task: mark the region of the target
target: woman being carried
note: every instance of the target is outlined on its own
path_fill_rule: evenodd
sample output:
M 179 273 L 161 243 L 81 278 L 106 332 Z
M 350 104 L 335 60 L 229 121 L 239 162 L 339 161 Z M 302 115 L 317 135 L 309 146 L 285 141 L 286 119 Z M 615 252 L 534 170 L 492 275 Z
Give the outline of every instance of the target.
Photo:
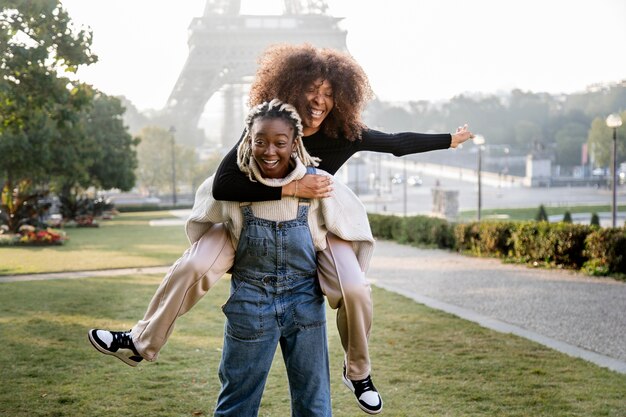
M 399 156 L 440 149 L 455 148 L 473 136 L 465 125 L 452 134 L 424 134 L 409 132 L 389 134 L 367 128 L 361 119 L 361 113 L 372 95 L 366 75 L 357 62 L 348 54 L 331 49 L 321 49 L 308 45 L 277 45 L 268 49 L 261 57 L 257 73 L 250 90 L 249 105 L 254 106 L 275 98 L 293 104 L 301 115 L 304 129 L 302 142 L 309 153 L 321 159 L 320 167 L 332 175 L 354 154 L 360 151 L 384 152 Z M 152 299 L 145 315 L 130 331 L 118 332 L 92 329 L 89 337 L 101 352 L 116 356 L 133 367 L 143 359 L 154 360 L 170 336 L 177 318 L 189 310 L 233 264 L 234 251 L 222 224 L 213 226 L 193 244 L 173 266 Z M 328 233 L 326 250 L 318 253 L 318 274 L 322 288 L 331 306 L 337 309 L 337 326 L 345 353 L 343 381 L 353 392 L 361 409 L 372 414 L 382 411 L 382 400 L 372 382 L 368 342 L 373 314 L 370 287 L 350 242 Z M 269 187 L 259 182 L 254 183 L 238 168 L 236 146 L 226 155 L 215 176 L 212 192 L 214 199 L 229 201 L 275 201 L 285 197 L 318 198 L 330 196 L 334 190 L 331 177 L 308 174 L 281 187 Z

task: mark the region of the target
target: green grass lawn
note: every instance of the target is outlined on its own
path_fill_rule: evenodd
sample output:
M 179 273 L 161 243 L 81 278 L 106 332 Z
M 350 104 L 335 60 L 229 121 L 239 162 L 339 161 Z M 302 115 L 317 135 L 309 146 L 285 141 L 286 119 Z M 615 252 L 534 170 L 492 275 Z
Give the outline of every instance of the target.
M 118 329 L 130 328 L 142 314 L 161 277 L 153 275 L 135 275 L 124 277 L 10 283 L 0 284 L 0 375 L 3 385 L 0 395 L 0 415 L 15 417 L 56 416 L 138 416 L 210 416 L 219 390 L 217 368 L 221 354 L 223 319 L 219 306 L 227 299 L 229 279 L 225 278 L 189 313 L 182 317 L 158 361 L 131 368 L 115 358 L 100 355 L 87 341 L 87 330 L 93 326 Z M 433 416 L 609 416 L 622 417 L 626 415 L 626 377 L 514 336 L 497 333 L 438 311 L 434 311 L 401 296 L 374 288 L 375 324 L 371 339 L 374 380 L 385 401 L 384 415 L 396 417 Z M 334 323 L 334 312 L 329 310 L 329 344 L 331 353 L 333 409 L 335 416 L 363 416 L 350 393 L 340 381 L 342 353 Z M 289 402 L 284 368 L 279 354 L 274 363 L 264 396 L 260 416 L 289 416 Z
M 43 247 L 10 247 L 0 246 L 0 275 L 103 269 L 112 268 L 139 267 L 166 265 L 173 263 L 189 245 L 182 226 L 149 227 L 149 221 L 154 219 L 173 218 L 169 212 L 124 213 L 111 221 L 101 221 L 99 228 L 69 228 L 65 229 L 69 239 L 64 245 Z
M 124 417 L 210 416 L 219 390 L 217 371 L 222 345 L 223 316 L 220 309 L 228 295 L 228 279 L 224 279 L 188 314 L 182 317 L 158 361 L 131 368 L 116 359 L 99 354 L 87 341 L 87 330 L 92 327 L 128 329 L 140 318 L 162 277 L 156 274 L 119 277 L 0 283 L 0 416 L 15 417 L 55 416 Z M 626 417 L 626 376 L 559 353 L 519 337 L 501 334 L 426 307 L 401 296 L 374 288 L 375 320 L 370 343 L 374 380 L 386 403 L 383 415 L 394 417 L 439 416 L 603 416 Z M 147 220 L 164 217 L 168 213 L 128 213 L 95 229 L 69 229 L 70 240 L 65 246 L 45 248 L 0 248 L 1 273 L 36 272 L 171 264 L 188 245 L 181 227 L 148 227 Z M 334 311 L 329 310 L 329 345 L 331 350 L 333 410 L 335 416 L 363 416 L 350 392 L 341 383 L 342 353 L 334 323 Z M 284 367 L 278 354 L 267 385 L 260 416 L 288 417 L 289 401 Z
M 506 216 L 507 220 L 534 220 L 539 210 L 539 206 L 527 208 L 515 208 L 485 209 L 481 210 L 481 216 L 485 219 L 490 217 L 497 218 L 500 216 Z M 611 205 L 588 205 L 590 206 L 557 207 L 545 206 L 547 216 L 556 215 L 564 215 L 567 210 L 571 214 L 580 213 L 590 213 L 611 212 Z M 476 210 L 467 210 L 459 213 L 459 221 L 472 221 L 476 220 Z M 626 205 L 618 205 L 618 212 L 626 211 Z

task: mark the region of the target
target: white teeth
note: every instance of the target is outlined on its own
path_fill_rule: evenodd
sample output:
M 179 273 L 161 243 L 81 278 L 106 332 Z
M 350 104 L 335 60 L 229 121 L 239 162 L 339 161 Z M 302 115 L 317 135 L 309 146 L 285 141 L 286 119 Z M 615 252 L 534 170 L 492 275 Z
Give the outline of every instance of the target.
M 313 116 L 321 116 L 324 112 L 321 110 L 317 110 L 311 109 L 310 111 Z
M 277 165 L 279 161 L 277 160 L 273 161 L 267 160 L 263 160 L 263 161 L 266 165 L 270 165 L 273 166 Z

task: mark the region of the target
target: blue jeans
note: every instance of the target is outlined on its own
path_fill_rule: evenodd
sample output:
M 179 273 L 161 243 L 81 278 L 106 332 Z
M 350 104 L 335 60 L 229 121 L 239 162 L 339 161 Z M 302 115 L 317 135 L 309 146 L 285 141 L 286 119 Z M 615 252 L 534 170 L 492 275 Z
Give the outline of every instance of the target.
M 277 346 L 280 345 L 288 376 L 293 417 L 328 417 L 332 415 L 330 400 L 330 382 L 324 299 L 315 274 L 315 255 L 307 223 L 308 206 L 300 206 L 298 218 L 288 222 L 274 223 L 255 218 L 248 207 L 243 207 L 245 222 L 238 247 L 231 283 L 231 296 L 223 307 L 226 318 L 223 349 L 219 372 L 222 386 L 214 417 L 257 417 L 262 394 Z

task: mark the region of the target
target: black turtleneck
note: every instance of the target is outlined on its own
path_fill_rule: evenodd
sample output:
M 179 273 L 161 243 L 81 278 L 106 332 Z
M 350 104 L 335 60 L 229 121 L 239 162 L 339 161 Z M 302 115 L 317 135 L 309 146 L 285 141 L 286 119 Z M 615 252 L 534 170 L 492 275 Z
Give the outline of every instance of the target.
M 350 141 L 344 137 L 331 138 L 319 131 L 312 135 L 303 138 L 303 144 L 310 154 L 321 159 L 319 168 L 334 175 L 345 162 L 354 154 L 360 151 L 367 151 L 388 153 L 399 156 L 449 148 L 451 143 L 451 134 L 427 134 L 408 132 L 390 134 L 368 129 L 364 129 L 361 140 Z M 265 201 L 281 199 L 282 189 L 277 187 L 269 187 L 257 182 L 251 182 L 247 176 L 240 171 L 237 165 L 237 145 L 225 156 L 216 172 L 213 187 L 213 196 L 216 200 L 235 201 Z

